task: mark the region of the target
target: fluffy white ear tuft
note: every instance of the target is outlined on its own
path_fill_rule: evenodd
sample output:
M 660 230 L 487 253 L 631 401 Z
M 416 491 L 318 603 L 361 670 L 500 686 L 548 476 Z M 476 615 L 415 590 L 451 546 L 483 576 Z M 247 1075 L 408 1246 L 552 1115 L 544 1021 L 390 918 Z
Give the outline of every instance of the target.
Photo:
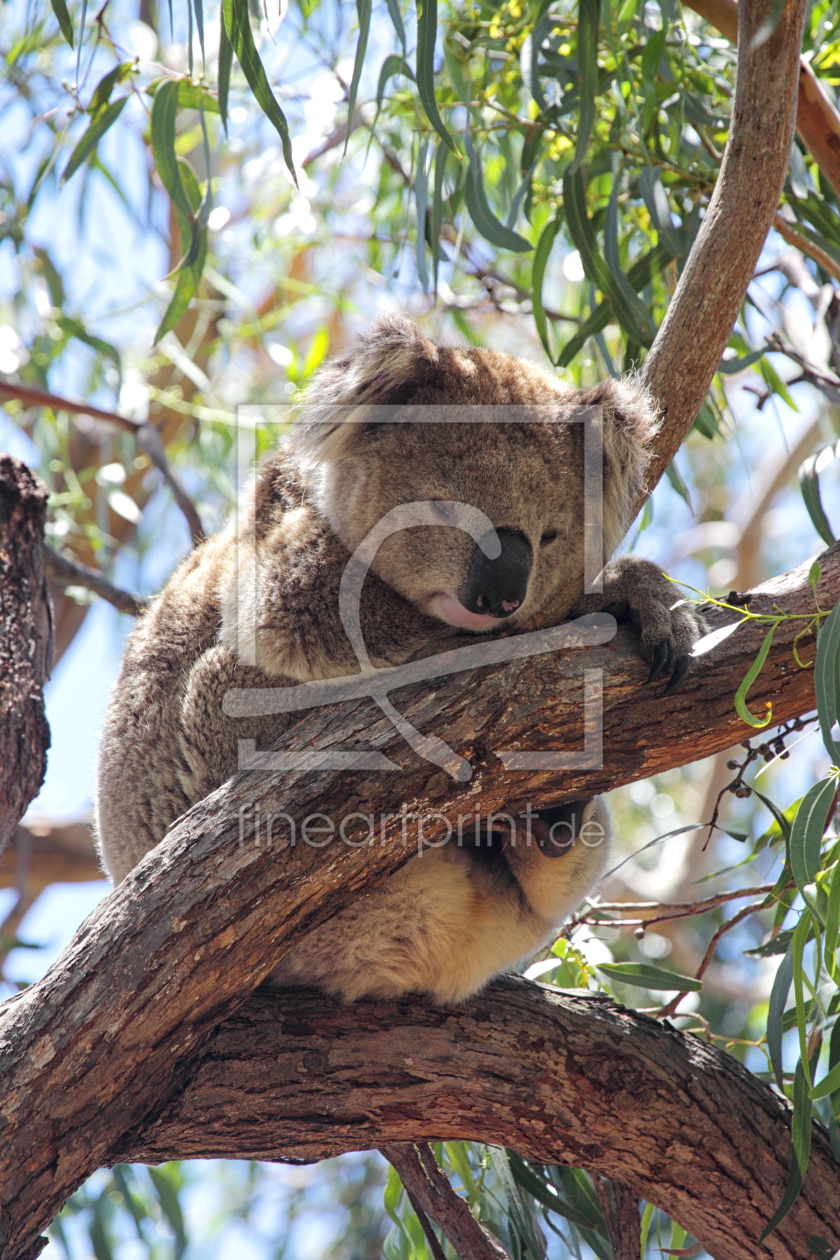
M 437 347 L 425 337 L 415 322 L 406 316 L 393 314 L 379 317 L 361 339 L 358 349 L 327 362 L 316 374 L 306 392 L 303 409 L 292 432 L 291 450 L 304 461 L 332 462 L 346 454 L 350 443 L 364 432 L 363 416 L 355 410 L 360 407 L 401 404 L 409 400 L 414 390 L 417 366 L 434 364 L 438 356 Z

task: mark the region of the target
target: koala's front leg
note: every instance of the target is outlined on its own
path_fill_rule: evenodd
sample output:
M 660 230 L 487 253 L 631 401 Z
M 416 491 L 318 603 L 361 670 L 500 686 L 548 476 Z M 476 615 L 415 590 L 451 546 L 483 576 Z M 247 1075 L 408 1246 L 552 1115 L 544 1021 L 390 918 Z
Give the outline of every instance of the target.
M 601 610 L 618 617 L 628 616 L 640 632 L 642 657 L 652 664 L 648 681 L 653 682 L 667 666 L 672 675 L 662 695 L 670 695 L 679 687 L 689 673 L 692 645 L 708 630 L 703 617 L 689 604 L 672 607 L 679 599 L 678 590 L 651 561 L 632 556 L 623 556 L 609 563 L 603 571 L 603 591 L 584 595 L 572 611 L 572 617 Z

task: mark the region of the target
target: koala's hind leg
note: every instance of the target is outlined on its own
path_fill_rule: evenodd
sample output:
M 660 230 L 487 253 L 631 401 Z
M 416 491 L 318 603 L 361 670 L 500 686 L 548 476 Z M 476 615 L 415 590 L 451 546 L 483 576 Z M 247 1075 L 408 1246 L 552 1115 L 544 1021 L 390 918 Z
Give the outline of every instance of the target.
M 612 829 L 609 811 L 601 797 L 589 801 L 574 802 L 536 813 L 528 812 L 524 831 L 518 832 L 505 850 L 505 857 L 532 910 L 551 925 L 557 925 L 581 902 L 603 873 L 609 856 Z

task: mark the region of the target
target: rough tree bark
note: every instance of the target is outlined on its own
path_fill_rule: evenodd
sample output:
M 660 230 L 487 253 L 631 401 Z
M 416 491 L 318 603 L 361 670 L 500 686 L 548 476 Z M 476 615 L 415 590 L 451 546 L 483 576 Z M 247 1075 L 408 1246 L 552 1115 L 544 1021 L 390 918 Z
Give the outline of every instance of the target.
M 48 489 L 25 465 L 5 454 L 0 454 L 0 852 L 9 840 L 24 812 L 43 782 L 50 739 L 44 708 L 43 687 L 50 675 L 53 654 L 52 613 L 41 557 Z
M 313 712 L 282 740 L 282 747 L 374 747 L 402 766 L 400 778 L 331 772 L 242 772 L 188 813 L 82 926 L 67 951 L 44 978 L 0 1009 L 0 1136 L 1 1238 L 9 1260 L 37 1255 L 39 1233 L 85 1175 L 124 1152 L 123 1138 L 180 1093 L 192 1059 L 222 1020 L 271 972 L 297 933 L 316 927 L 415 852 L 418 826 L 413 824 L 403 845 L 401 816 L 393 806 L 398 791 L 408 814 L 426 815 L 426 840 L 441 840 L 448 823 L 480 804 L 484 813 L 585 797 L 731 746 L 744 727 L 733 712 L 732 698 L 763 637 L 764 628 L 745 626 L 700 659 L 681 692 L 666 699 L 643 683 L 646 671 L 628 631 L 600 647 L 531 659 L 439 680 L 435 690 L 415 685 L 395 697 L 400 711 L 420 730 L 433 730 L 472 761 L 472 780 L 458 785 L 410 753 L 385 717 L 372 721 L 371 702 L 362 700 Z M 514 748 L 571 750 L 582 743 L 581 696 L 585 669 L 604 669 L 604 765 L 601 769 L 565 771 L 560 782 L 549 771 L 507 771 L 492 750 Z M 359 849 L 337 842 L 324 849 L 288 844 L 288 830 L 276 826 L 271 850 L 254 834 L 257 809 L 263 818 L 282 809 L 299 821 L 313 812 L 339 819 L 351 811 L 375 814 L 377 842 Z M 813 708 L 812 672 L 797 668 L 789 648 L 798 624 L 783 624 L 749 701 L 756 712 L 771 698 L 778 721 Z M 805 565 L 755 591 L 751 611 L 808 614 L 814 608 Z M 822 556 L 821 605 L 829 608 L 840 594 L 840 545 Z M 796 1213 L 767 1246 L 778 1255 L 806 1255 Z M 801 1211 L 816 1213 L 825 1202 L 817 1136 L 815 1169 L 806 1182 Z M 669 1210 L 657 1166 L 649 1166 L 645 1197 Z M 609 1063 L 616 1053 L 592 1024 L 592 1053 Z M 721 1157 L 720 1176 L 729 1168 L 729 1198 L 735 1202 L 744 1174 Z M 603 1122 L 618 1104 L 606 1086 L 600 1097 Z M 687 1164 L 690 1143 L 670 1149 L 670 1159 Z M 527 1125 L 520 1142 L 511 1131 L 504 1140 L 528 1154 Z M 409 1018 L 423 1007 L 408 1001 L 397 1008 Z M 532 1036 L 527 1022 L 517 1029 L 524 1050 Z M 779 1137 L 771 1155 L 784 1164 L 786 1148 Z M 425 1045 L 424 1015 L 418 1024 L 417 1052 Z M 402 1128 L 396 1140 L 429 1134 Z M 713 1089 L 713 1079 L 698 1074 L 701 1089 Z M 681 1113 L 685 1099 L 678 1093 L 670 1101 Z M 751 1088 L 773 1097 L 757 1080 Z M 390 1086 L 380 1100 L 387 1113 Z
M 41 1250 L 39 1233 L 86 1175 L 127 1148 L 126 1138 L 181 1093 L 197 1054 L 275 965 L 298 932 L 316 927 L 411 856 L 393 800 L 398 792 L 409 814 L 428 815 L 426 839 L 442 837 L 444 814 L 486 812 L 579 799 L 730 746 L 739 727 L 731 698 L 761 638 L 749 628 L 730 638 L 702 662 L 681 693 L 667 700 L 642 686 L 643 668 L 627 635 L 582 652 L 517 661 L 399 693 L 399 706 L 415 727 L 441 736 L 472 764 L 472 778 L 459 785 L 407 752 L 385 718 L 374 721 L 365 700 L 311 713 L 283 744 L 373 748 L 386 753 L 404 770 L 399 780 L 367 774 L 243 772 L 194 808 L 95 911 L 47 976 L 0 1009 L 0 1247 L 6 1260 L 25 1260 Z M 772 37 L 753 51 L 752 35 L 776 6 L 765 0 L 746 5 L 734 121 L 719 188 L 664 325 L 648 359 L 646 377 L 665 414 L 653 484 L 682 441 L 717 363 L 774 211 L 787 162 L 804 2 L 785 4 Z M 257 843 L 252 822 L 257 804 L 262 812 L 344 815 L 351 811 L 387 815 L 376 846 L 268 850 Z M 604 670 L 606 761 L 602 769 L 555 774 L 504 769 L 494 749 L 574 749 L 583 739 L 581 704 L 584 667 Z M 630 1103 L 637 1081 L 613 1072 L 618 1040 L 629 1059 L 643 1054 L 637 1017 L 616 1015 L 610 1038 L 594 1020 L 598 1002 L 580 998 L 590 1015 L 582 1024 L 592 1062 L 580 1097 L 602 1102 L 602 1118 Z M 609 1156 L 600 1168 L 667 1208 L 672 1201 L 693 1229 L 689 1197 L 668 1188 L 691 1153 L 692 1127 L 656 1150 L 656 1160 L 642 1168 L 643 1144 L 626 1153 L 636 1172 Z M 784 627 L 752 697 L 754 706 L 772 697 L 778 721 L 812 707 L 811 676 L 795 667 L 788 651 L 793 632 Z M 768 1243 L 769 1254 L 807 1256 L 799 1227 L 831 1206 L 825 1153 L 819 1134 L 800 1206 Z M 733 1202 L 770 1207 L 776 1182 L 713 1143 L 697 1151 Z M 692 1119 L 692 1094 L 741 1106 L 747 1085 L 718 1096 L 713 1089 L 730 1062 L 680 1038 L 697 1076 L 669 1101 Z M 536 1076 L 531 1074 L 531 1094 L 512 1110 L 523 1122 L 493 1130 L 491 1101 L 486 1132 L 466 1127 L 459 1135 L 504 1140 L 528 1155 L 549 1118 L 523 1106 L 533 1102 Z M 763 589 L 752 606 L 806 612 L 813 608 L 805 570 L 797 570 Z M 507 1043 L 506 1070 L 517 1076 L 519 1058 L 564 1042 L 557 1026 L 533 1034 L 530 1009 Z M 599 1170 L 598 1144 L 575 1137 L 575 1114 L 563 1112 L 559 1127 L 570 1139 L 568 1157 Z M 780 1126 L 767 1128 L 767 1160 L 784 1159 L 784 1105 L 755 1080 L 764 1108 L 776 1108 Z M 840 593 L 840 557 L 835 549 L 825 557 L 821 599 L 828 608 Z M 473 1005 L 464 1017 L 496 1044 L 505 1043 L 505 1030 Z M 422 1005 L 408 1001 L 397 1008 L 419 1023 L 409 1054 L 420 1053 L 429 1034 Z M 578 1044 L 553 1079 L 578 1084 Z M 397 1141 L 425 1135 L 421 1121 L 406 1110 Z M 660 1104 L 655 1089 L 643 1092 L 645 1108 L 659 1118 Z M 463 1013 L 435 1012 L 439 1025 L 454 1027 Z M 695 1233 L 717 1242 L 698 1208 Z
M 340 1005 L 313 992 L 259 993 L 217 1029 L 158 1116 L 124 1138 L 113 1157 L 153 1162 L 176 1157 L 292 1158 L 308 1162 L 343 1152 L 414 1139 L 476 1139 L 504 1145 L 537 1162 L 565 1163 L 608 1176 L 672 1214 L 718 1260 L 782 1260 L 808 1256 L 807 1235 L 822 1236 L 832 1248 L 840 1247 L 840 1182 L 824 1131 L 816 1129 L 805 1189 L 791 1215 L 762 1248 L 756 1242 L 787 1184 L 790 1106 L 725 1052 L 600 997 L 557 992 L 515 977 L 503 977 L 465 1005 L 443 1010 L 420 1001 Z

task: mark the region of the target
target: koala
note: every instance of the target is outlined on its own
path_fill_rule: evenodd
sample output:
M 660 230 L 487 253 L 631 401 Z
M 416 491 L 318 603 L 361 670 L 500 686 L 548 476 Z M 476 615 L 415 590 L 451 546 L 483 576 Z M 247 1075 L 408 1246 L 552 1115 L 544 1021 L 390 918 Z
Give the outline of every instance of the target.
M 584 594 L 584 425 L 561 422 L 592 406 L 603 449 L 603 561 L 609 560 L 627 530 L 657 424 L 654 404 L 632 378 L 575 391 L 535 365 L 494 351 L 434 345 L 409 318 L 381 318 L 355 351 L 329 362 L 315 375 L 289 438 L 261 466 L 240 519 L 193 551 L 174 573 L 131 634 L 105 720 L 98 763 L 96 817 L 99 852 L 108 876 L 117 884 L 185 811 L 236 773 L 240 738 L 268 747 L 294 720 L 290 714 L 232 719 L 223 714 L 224 696 L 234 688 L 272 688 L 359 672 L 359 657 L 339 615 L 340 583 L 352 556 L 389 512 L 424 504 L 418 524 L 391 532 L 377 547 L 361 591 L 359 615 L 364 646 L 373 667 L 398 665 L 475 637 L 537 628 L 600 609 L 629 616 L 639 630 L 641 655 L 651 663 L 651 680 L 668 668 L 672 690 L 687 673 L 689 652 L 703 625 L 687 606 L 673 606 L 673 588 L 652 563 L 625 555 L 605 566 L 602 593 Z M 280 986 L 316 985 L 346 1000 L 421 992 L 444 1004 L 463 1000 L 504 969 L 534 955 L 604 873 L 611 822 L 599 798 L 529 815 L 522 836 L 486 827 L 473 839 L 423 851 L 332 920 L 296 942 L 273 978 Z M 489 528 L 495 547 L 461 527 L 464 505 Z M 482 407 L 516 407 L 507 423 L 472 423 Z M 442 409 L 459 423 L 423 423 Z

